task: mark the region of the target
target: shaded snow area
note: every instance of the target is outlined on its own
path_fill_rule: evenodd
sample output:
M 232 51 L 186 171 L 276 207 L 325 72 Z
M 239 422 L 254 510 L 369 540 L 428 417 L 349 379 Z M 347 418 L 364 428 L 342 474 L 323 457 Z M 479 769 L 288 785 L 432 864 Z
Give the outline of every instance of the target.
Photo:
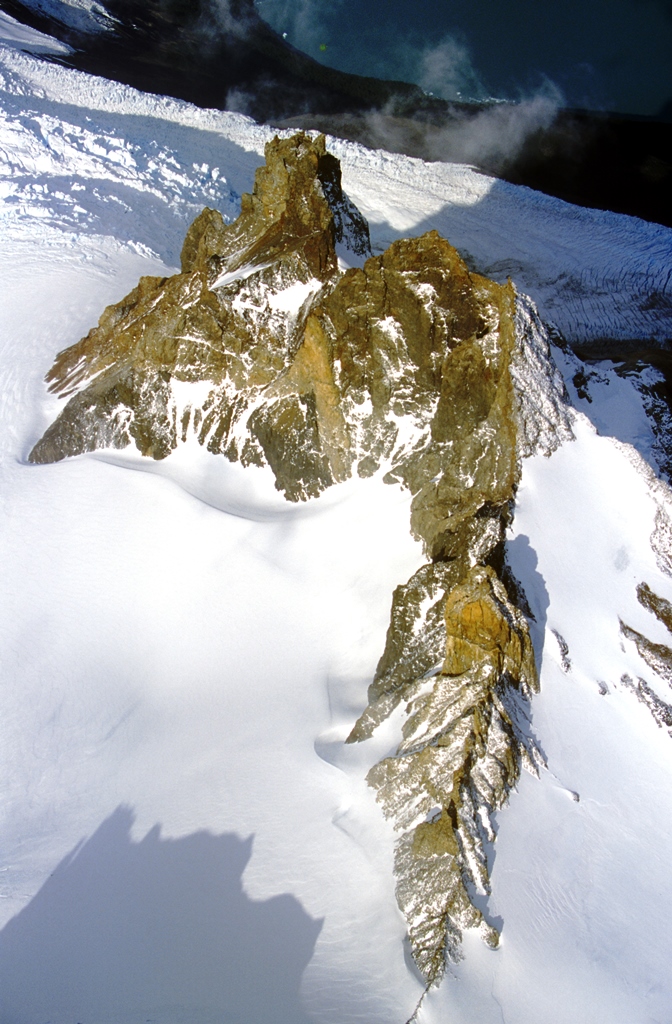
M 424 990 L 407 954 L 392 872 L 393 834 L 364 779 L 369 768 L 397 746 L 394 721 L 361 745 L 344 746 L 384 646 L 392 592 L 425 562 L 409 531 L 409 495 L 377 478 L 350 481 L 305 504 L 285 503 L 268 471 L 229 464 L 190 441 L 160 464 L 125 451 L 88 455 L 47 466 L 27 465 L 27 454 L 61 406 L 42 383 L 56 353 L 79 338 L 145 274 L 167 274 L 176 268 L 186 227 L 205 204 L 233 220 L 272 132 L 239 115 L 206 111 L 78 74 L 20 52 L 13 41 L 0 49 L 0 395 L 0 651 L 0 1021 L 4 1024 L 405 1024 Z M 667 1024 L 672 1018 L 670 849 L 672 842 L 672 739 L 636 689 L 642 679 L 660 702 L 671 696 L 618 621 L 657 644 L 671 643 L 665 627 L 636 598 L 639 583 L 672 600 L 665 550 L 670 493 L 656 477 L 656 444 L 641 395 L 626 376 L 592 389 L 590 403 L 575 390 L 576 363 L 559 349 L 555 354 L 575 400 L 574 440 L 526 460 L 508 547 L 509 563 L 526 590 L 542 679 L 530 726 L 548 764 L 538 780 L 526 774 L 497 820 L 490 895 L 482 910 L 503 932 L 496 952 L 467 931 L 463 959 L 422 1002 L 420 1024 Z M 453 165 L 434 165 L 334 142 L 346 192 L 370 220 L 373 247 L 436 227 L 486 274 L 513 281 L 570 340 L 670 338 L 670 231 L 631 218 L 575 208 Z M 278 309 L 299 309 L 313 284 L 277 295 Z M 96 4 L 70 4 L 93 18 Z

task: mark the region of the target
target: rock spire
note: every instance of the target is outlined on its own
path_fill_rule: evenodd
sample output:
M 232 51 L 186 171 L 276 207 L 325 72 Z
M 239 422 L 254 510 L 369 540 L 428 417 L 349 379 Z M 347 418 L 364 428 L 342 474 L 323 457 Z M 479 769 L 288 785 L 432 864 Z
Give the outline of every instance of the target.
M 457 958 L 462 928 L 479 927 L 489 944 L 497 943 L 497 932 L 476 907 L 489 885 L 487 847 L 495 839 L 489 816 L 504 803 L 523 766 L 538 763 L 525 712 L 538 681 L 528 627 L 504 567 L 504 531 L 510 519 L 523 453 L 551 449 L 569 433 L 560 383 L 550 361 L 548 342 L 532 306 L 513 289 L 470 272 L 455 248 L 435 232 L 396 242 L 380 255 L 371 256 L 367 223 L 342 190 L 339 162 L 326 151 L 325 139 L 301 134 L 269 142 L 251 194 L 242 197 L 240 218 L 228 226 L 217 211 L 205 209 L 190 227 L 183 246 L 181 272 L 168 279 L 144 277 L 126 298 L 105 310 L 98 324 L 83 340 L 59 354 L 47 378 L 51 390 L 70 399 L 30 454 L 31 461 L 43 464 L 100 448 L 135 445 L 143 455 L 162 460 L 191 435 L 219 457 L 272 468 L 278 489 L 291 501 L 306 500 L 356 473 L 363 478 L 377 473 L 412 492 L 411 531 L 423 543 L 428 563 L 395 591 L 386 645 L 369 691 L 369 702 L 347 740 L 362 741 L 401 704 L 404 708 L 403 738 L 396 753 L 376 765 L 367 776 L 384 812 L 399 832 L 395 862 L 398 902 L 408 922 L 412 952 L 429 985 L 439 981 L 447 958 Z M 356 266 L 340 270 L 336 247 Z

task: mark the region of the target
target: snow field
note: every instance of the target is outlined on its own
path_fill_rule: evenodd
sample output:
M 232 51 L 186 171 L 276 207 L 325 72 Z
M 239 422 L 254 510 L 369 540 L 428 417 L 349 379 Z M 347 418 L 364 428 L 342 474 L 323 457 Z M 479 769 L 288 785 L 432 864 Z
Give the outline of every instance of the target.
M 133 808 L 135 842 L 159 823 L 165 838 L 207 831 L 255 837 L 244 889 L 256 901 L 290 891 L 314 919 L 326 918 L 306 980 L 308 1004 L 317 1000 L 317 1019 L 336 1019 L 349 1008 L 338 995 L 346 976 L 350 1001 L 382 1021 L 414 988 L 401 967 L 403 927 L 393 899 L 390 839 L 364 783 L 359 750 L 355 779 L 317 755 L 314 741 L 360 707 L 384 638 L 392 588 L 420 564 L 420 550 L 408 535 L 408 498 L 376 481 L 339 491 L 310 506 L 286 506 L 265 474 L 222 464 L 223 480 L 197 478 L 198 457 L 191 460 L 190 488 L 206 500 L 197 500 L 163 474 L 139 458 L 120 463 L 88 457 L 43 469 L 24 465 L 15 451 L 4 467 L 5 521 L 1 539 L 5 581 L 2 616 L 4 737 L 3 756 L 4 920 L 22 908 L 62 858 L 121 804 Z M 87 286 L 101 296 L 111 282 L 88 267 Z M 386 978 L 386 992 L 368 990 L 370 974 Z M 17 288 L 15 332 L 26 311 Z M 28 334 L 45 310 L 40 307 L 24 327 Z M 225 494 L 234 511 L 212 507 Z
M 307 505 L 287 505 L 265 471 L 230 465 L 189 443 L 161 464 L 119 451 L 34 468 L 26 455 L 60 406 L 41 383 L 56 353 L 93 327 L 104 306 L 130 291 L 140 275 L 173 272 L 187 223 L 206 204 L 233 218 L 272 132 L 238 115 L 206 111 L 44 64 L 9 47 L 0 50 L 0 153 L 3 235 L 0 251 L 0 514 L 2 703 L 0 757 L 0 1010 L 14 1024 L 135 1023 L 141 1013 L 167 1024 L 268 1024 L 270 1009 L 244 1003 L 251 985 L 227 973 L 228 993 L 191 958 L 175 982 L 173 935 L 151 916 L 135 922 L 153 959 L 128 989 L 136 1004 L 122 1006 L 113 966 L 125 943 L 95 929 L 114 910 L 104 902 L 119 855 L 137 864 L 143 850 L 154 849 L 153 870 L 140 887 L 186 916 L 178 950 L 208 946 L 188 912 L 197 902 L 200 862 L 192 852 L 181 875 L 167 868 L 169 853 L 225 836 L 254 840 L 242 874 L 243 895 L 259 912 L 281 897 L 295 908 L 269 940 L 274 957 L 303 942 L 308 950 L 300 997 L 309 1019 L 327 1024 L 403 1024 L 423 990 L 404 956 L 404 925 L 393 898 L 392 835 L 363 780 L 370 765 L 396 747 L 394 721 L 361 746 L 344 747 L 384 643 L 392 591 L 423 563 L 408 530 L 409 496 L 374 479 L 341 485 Z M 542 688 L 532 707 L 532 729 L 549 762 L 539 781 L 526 775 L 499 818 L 487 915 L 503 925 L 501 950 L 493 953 L 468 933 L 464 960 L 422 1006 L 421 1023 L 665 1024 L 670 1012 L 669 860 L 672 741 L 620 682 L 623 672 L 663 689 L 619 632 L 618 617 L 659 643 L 669 641 L 664 628 L 637 603 L 635 588 L 643 579 L 669 600 L 672 584 L 658 569 L 649 541 L 656 509 L 651 483 L 630 450 L 599 434 L 579 414 L 575 441 L 526 462 L 508 551 L 532 605 Z M 331 148 L 343 161 L 345 189 L 370 220 L 374 246 L 436 227 L 484 272 L 514 279 L 571 338 L 670 336 L 664 305 L 642 308 L 654 292 L 667 296 L 671 231 L 623 217 L 581 210 L 451 165 L 430 165 L 333 141 Z M 44 894 L 63 891 L 68 878 L 79 924 L 107 964 L 75 1012 L 77 989 L 65 991 L 54 946 L 64 944 L 72 969 L 89 964 Z M 603 432 L 612 431 L 630 384 L 621 380 L 617 408 L 607 392 L 586 411 Z M 621 437 L 648 454 L 652 444 L 635 395 Z M 274 1004 L 276 1024 L 304 1024 L 289 994 Z M 162 990 L 183 1006 L 158 1007 Z M 80 883 L 85 867 L 94 873 L 91 891 Z M 554 629 L 568 645 L 568 672 Z

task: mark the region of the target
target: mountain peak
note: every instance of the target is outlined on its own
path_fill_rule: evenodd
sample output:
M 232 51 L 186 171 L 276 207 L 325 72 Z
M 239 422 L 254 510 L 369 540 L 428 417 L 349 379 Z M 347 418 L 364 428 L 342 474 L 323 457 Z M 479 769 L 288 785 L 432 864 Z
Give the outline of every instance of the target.
M 314 139 L 302 132 L 287 139 L 274 138 L 265 147 L 266 164 L 257 169 L 253 191 L 242 195 L 240 217 L 228 227 L 216 211 L 205 209 L 189 228 L 182 251 L 182 273 L 206 268 L 211 278 L 234 272 L 244 265 L 255 266 L 276 262 L 289 254 L 301 258 L 307 272 L 323 282 L 337 270 L 336 243 L 342 243 L 359 256 L 371 254 L 368 227 L 365 220 L 343 193 L 339 161 L 326 151 L 325 137 L 321 135 Z
M 271 141 L 237 220 L 228 226 L 217 211 L 205 209 L 189 229 L 182 252 L 182 271 L 169 279 L 144 277 L 126 299 L 108 308 L 88 336 L 59 355 L 48 377 L 52 391 L 73 397 L 30 454 L 31 462 L 50 462 L 100 448 L 135 445 L 142 454 L 161 460 L 193 436 L 213 454 L 272 469 L 278 489 L 291 501 L 307 500 L 353 475 L 375 475 L 412 492 L 411 529 L 431 560 L 395 592 L 386 646 L 369 692 L 369 702 L 348 740 L 364 740 L 400 705 L 407 707 L 402 744 L 368 774 L 384 812 L 401 833 L 395 858 L 398 902 L 407 917 L 414 957 L 430 984 L 440 980 L 445 960 L 458 956 L 461 927 L 480 927 L 487 942 L 496 943 L 496 935 L 471 900 L 470 892 L 488 887 L 485 841 L 495 836 L 482 823 L 505 802 L 523 763 L 535 764 L 534 742 L 517 724 L 517 701 L 528 698 L 538 684 L 527 622 L 503 584 L 503 539 L 520 474 L 520 456 L 535 448 L 548 452 L 570 433 L 562 395 L 542 326 L 514 289 L 470 272 L 457 251 L 435 231 L 394 242 L 387 251 L 343 272 L 338 266 L 337 243 L 362 256 L 370 252 L 366 222 L 342 190 L 338 161 L 326 151 L 325 140 L 301 134 Z

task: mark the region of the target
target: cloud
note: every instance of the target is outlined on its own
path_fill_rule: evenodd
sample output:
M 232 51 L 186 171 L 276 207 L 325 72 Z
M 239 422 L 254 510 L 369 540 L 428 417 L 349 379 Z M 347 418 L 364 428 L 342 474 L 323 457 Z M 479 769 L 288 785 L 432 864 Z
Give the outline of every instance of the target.
M 471 164 L 495 173 L 503 172 L 516 158 L 528 138 L 536 132 L 550 127 L 564 101 L 561 92 L 552 82 L 546 82 L 541 90 L 516 102 L 491 102 L 475 110 L 453 108 L 450 117 L 443 125 L 429 124 L 420 121 L 395 117 L 393 103 L 385 110 L 366 114 L 366 144 L 399 152 L 420 151 L 425 159 Z
M 363 73 L 374 71 L 386 77 L 414 82 L 427 92 L 451 102 L 478 103 L 481 109 L 454 107 L 443 124 L 425 123 L 418 118 L 398 117 L 399 105 L 393 97 L 384 109 L 354 116 L 360 127 L 356 136 L 367 145 L 401 152 L 420 153 L 427 159 L 472 164 L 494 173 L 502 172 L 513 162 L 530 136 L 550 126 L 564 100 L 558 87 L 547 79 L 535 93 L 521 96 L 516 102 L 493 101 L 474 65 L 467 41 L 452 33 L 431 46 L 413 39 L 400 42 L 397 38 L 385 51 L 385 66 L 358 69 Z M 289 42 L 306 51 L 315 50 L 326 32 L 320 12 L 327 10 L 314 0 L 256 0 L 256 11 L 278 31 L 287 31 Z M 227 108 L 258 117 L 278 106 L 277 87 L 270 81 L 258 85 L 254 95 L 241 90 L 232 90 L 227 97 Z M 298 110 L 292 96 L 293 117 L 289 119 L 298 127 L 303 115 L 311 123 L 310 96 L 306 97 L 304 110 Z M 211 0 L 220 10 L 224 18 L 231 18 L 231 5 L 238 0 Z M 328 9 L 331 18 L 342 0 L 334 0 Z
M 513 103 L 496 103 L 487 106 L 476 114 L 462 119 L 440 130 L 428 142 L 432 158 L 436 159 L 474 164 L 496 171 L 501 171 L 516 158 L 529 136 L 550 126 L 562 104 L 562 96 L 559 90 L 549 83 L 545 90 L 532 97 Z
M 345 48 L 342 28 L 338 24 L 338 13 L 344 0 L 330 0 L 329 4 L 316 0 L 255 0 L 255 8 L 259 16 L 297 48 L 319 58 L 320 45 L 329 44 L 332 34 L 336 35 L 335 51 L 346 62 L 341 69 L 361 75 L 412 82 L 437 96 L 453 100 L 463 98 L 482 100 L 488 95 L 473 64 L 468 45 L 458 35 L 446 35 L 435 44 L 429 44 L 420 37 L 405 39 L 394 21 L 379 23 L 374 37 L 366 23 L 362 31 L 349 39 Z M 226 9 L 233 0 L 209 0 L 213 4 L 220 4 Z
M 426 91 L 449 100 L 465 98 L 476 99 L 485 97 L 485 91 L 479 76 L 474 67 L 468 47 L 454 36 L 446 36 L 436 45 L 419 50 L 415 55 L 416 68 L 412 79 Z

